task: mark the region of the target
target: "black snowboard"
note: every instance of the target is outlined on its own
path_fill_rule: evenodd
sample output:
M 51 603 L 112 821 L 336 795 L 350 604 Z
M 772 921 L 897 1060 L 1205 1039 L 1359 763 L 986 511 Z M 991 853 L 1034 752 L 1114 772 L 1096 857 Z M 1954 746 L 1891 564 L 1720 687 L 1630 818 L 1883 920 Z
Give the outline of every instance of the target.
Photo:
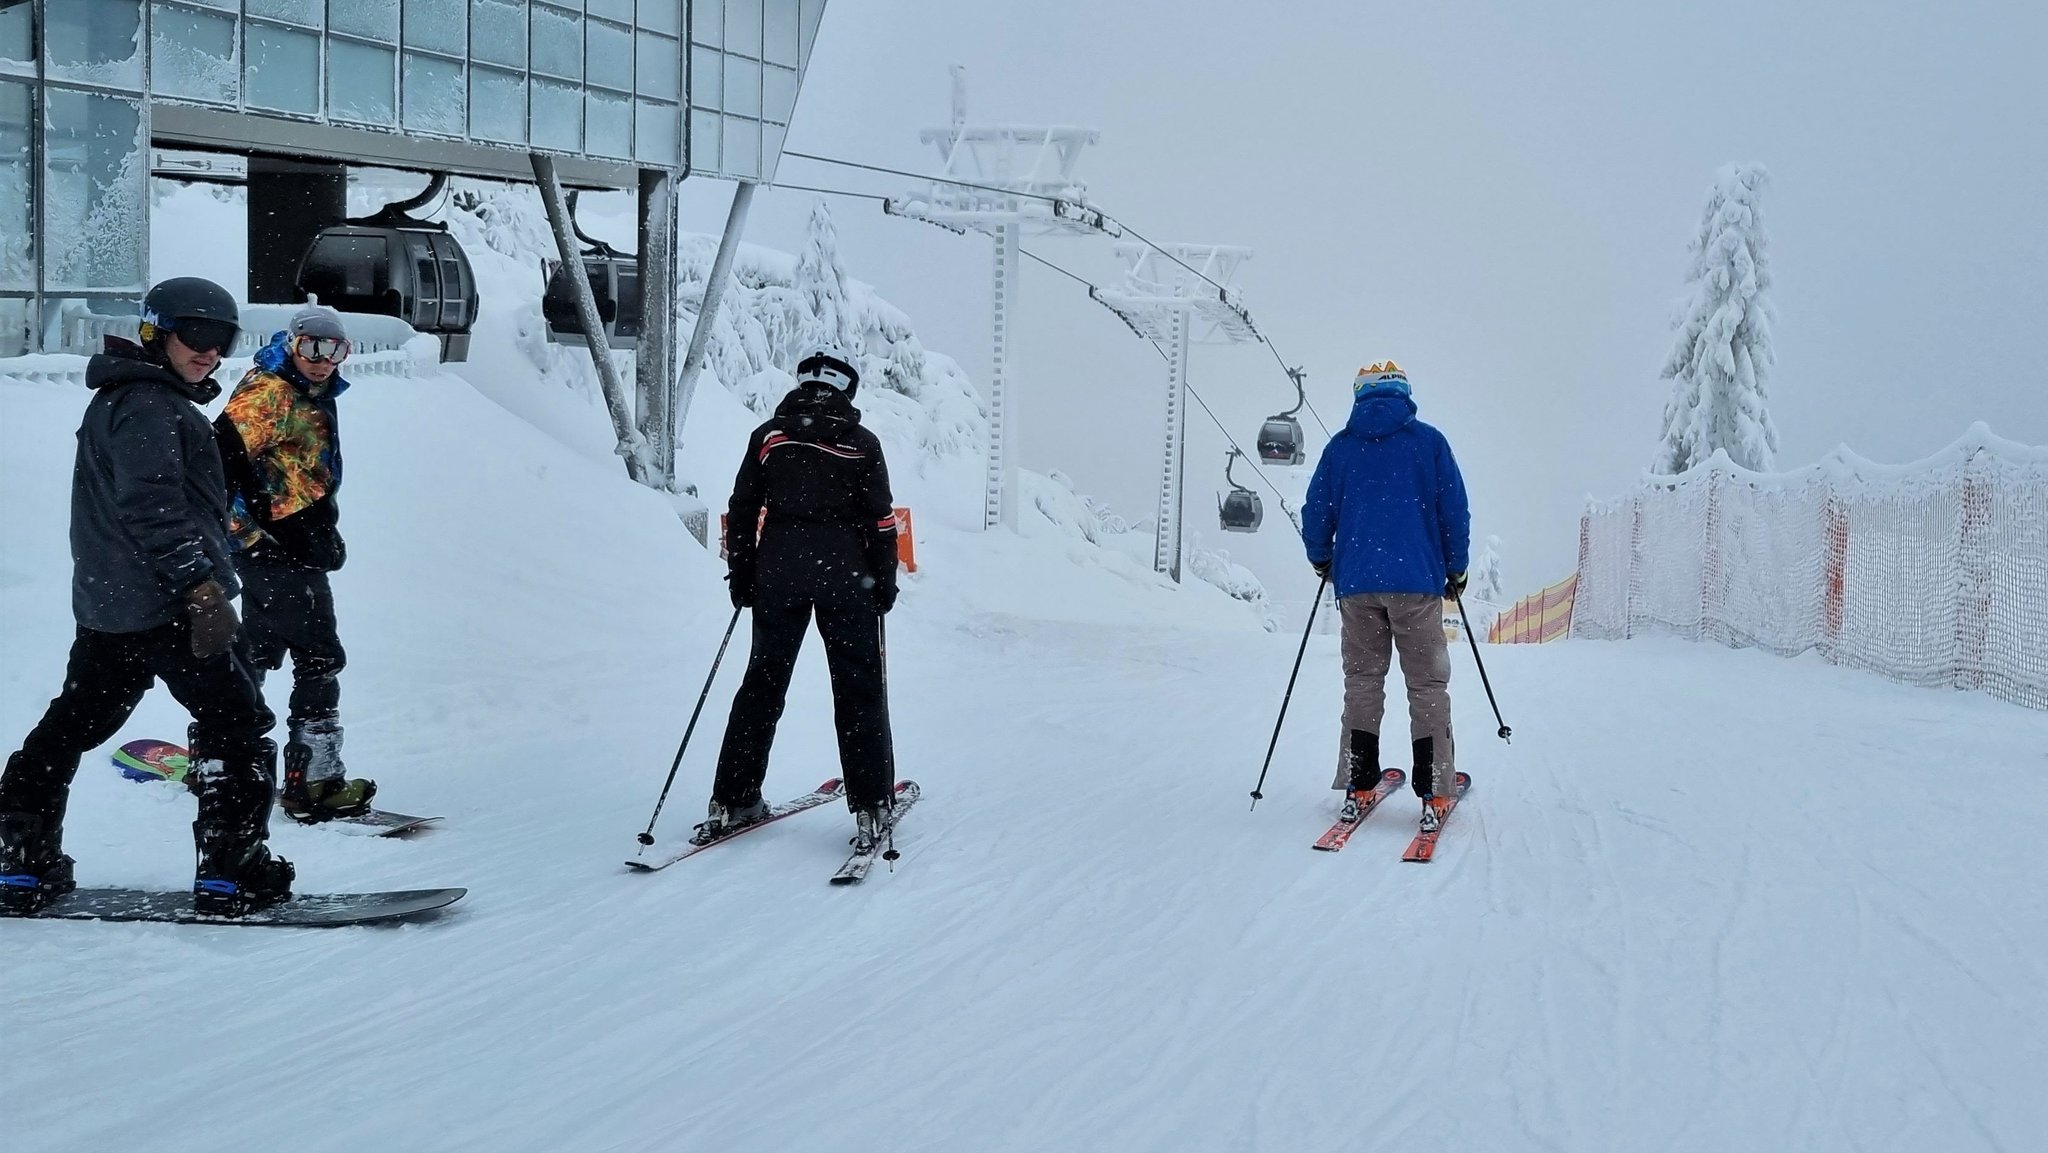
M 118 888 L 81 888 L 53 901 L 30 918 L 197 924 L 332 927 L 433 915 L 466 895 L 464 887 L 388 892 L 297 895 L 288 901 L 238 917 L 203 916 L 193 911 L 191 891 L 164 891 Z

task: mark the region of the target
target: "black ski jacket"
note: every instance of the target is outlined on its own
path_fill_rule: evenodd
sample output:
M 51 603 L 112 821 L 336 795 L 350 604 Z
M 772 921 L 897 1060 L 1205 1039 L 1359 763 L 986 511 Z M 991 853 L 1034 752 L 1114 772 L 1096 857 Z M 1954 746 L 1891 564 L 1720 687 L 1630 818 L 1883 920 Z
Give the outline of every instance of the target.
M 849 398 L 826 389 L 800 386 L 783 399 L 772 418 L 753 432 L 734 484 L 728 508 L 727 539 L 729 574 L 736 589 L 751 590 L 760 600 L 778 603 L 808 600 L 847 600 L 886 587 L 893 596 L 896 578 L 896 527 L 886 464 L 878 437 L 859 423 L 861 417 Z M 758 540 L 751 529 L 766 511 Z
M 85 379 L 93 395 L 80 425 L 73 481 L 70 538 L 74 563 L 73 606 L 78 624 L 98 632 L 125 633 L 157 627 L 182 617 L 185 594 L 205 580 L 216 580 L 231 597 L 240 588 L 227 555 L 228 502 L 221 459 L 202 405 L 220 395 L 220 385 L 210 377 L 192 385 L 131 343 L 109 337 L 105 351 L 90 358 Z

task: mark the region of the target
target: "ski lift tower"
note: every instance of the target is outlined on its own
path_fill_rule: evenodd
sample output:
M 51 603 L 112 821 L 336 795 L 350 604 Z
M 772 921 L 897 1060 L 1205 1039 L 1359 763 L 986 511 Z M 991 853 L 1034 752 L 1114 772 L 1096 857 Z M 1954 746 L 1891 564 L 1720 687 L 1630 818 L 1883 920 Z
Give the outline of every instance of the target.
M 1072 176 L 1081 148 L 1100 139 L 1098 129 L 1060 126 L 978 125 L 966 121 L 964 68 L 952 68 L 952 112 L 949 126 L 921 131 L 920 141 L 938 146 L 941 174 L 926 186 L 883 204 L 886 213 L 919 220 L 959 233 L 980 232 L 994 237 L 990 442 L 985 473 L 984 528 L 1017 526 L 1019 440 L 1011 358 L 1021 236 L 1102 232 L 1121 236 L 1120 228 L 1086 203 L 1086 186 Z
M 1116 313 L 1141 337 L 1158 345 L 1167 358 L 1166 431 L 1155 531 L 1154 569 L 1179 582 L 1182 568 L 1182 500 L 1188 355 L 1191 344 L 1236 344 L 1262 340 L 1232 285 L 1240 265 L 1251 257 L 1252 249 L 1232 246 L 1173 244 L 1160 248 L 1138 243 L 1116 244 L 1117 255 L 1127 263 L 1122 289 L 1091 289 L 1089 295 Z

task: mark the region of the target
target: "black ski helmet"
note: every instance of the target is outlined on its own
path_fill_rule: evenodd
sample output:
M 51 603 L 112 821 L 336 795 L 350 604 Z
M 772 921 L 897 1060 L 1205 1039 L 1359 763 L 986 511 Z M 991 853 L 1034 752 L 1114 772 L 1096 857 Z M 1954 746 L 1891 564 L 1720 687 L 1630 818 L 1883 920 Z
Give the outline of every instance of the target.
M 199 277 L 178 277 L 161 281 L 147 291 L 141 305 L 141 337 L 146 346 L 157 344 L 163 334 L 178 331 L 182 322 L 200 321 L 225 326 L 230 330 L 239 329 L 239 309 L 234 297 L 218 283 Z

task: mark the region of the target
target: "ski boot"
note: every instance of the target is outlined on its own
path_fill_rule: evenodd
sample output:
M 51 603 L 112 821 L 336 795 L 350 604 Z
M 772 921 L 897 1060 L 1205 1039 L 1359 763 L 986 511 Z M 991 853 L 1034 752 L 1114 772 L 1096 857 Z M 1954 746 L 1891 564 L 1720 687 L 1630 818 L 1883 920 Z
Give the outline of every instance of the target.
M 1420 823 L 1420 832 L 1431 833 L 1439 831 L 1452 805 L 1452 798 L 1432 796 L 1424 798 Z
M 1340 814 L 1340 821 L 1356 822 L 1371 803 L 1371 798 L 1379 783 L 1381 775 L 1378 734 L 1354 729 L 1349 736 L 1349 747 L 1347 751 L 1347 792 Z
M 338 818 L 358 816 L 369 811 L 377 788 L 373 780 L 347 778 L 340 757 L 342 730 L 338 723 L 328 719 L 292 729 L 284 751 L 284 772 L 280 803 L 287 815 L 299 823 L 314 824 Z
M 30 812 L 0 812 L 0 915 L 33 915 L 51 901 L 75 889 L 72 859 L 61 851 L 61 828 L 41 814 Z
M 856 854 L 873 855 L 880 849 L 886 848 L 885 859 L 894 860 L 893 837 L 893 810 L 891 806 L 885 804 L 854 810 L 856 830 L 850 842 Z
M 706 820 L 694 827 L 690 840 L 694 845 L 704 845 L 732 834 L 767 817 L 771 807 L 757 791 L 750 801 L 735 805 L 728 805 L 714 798 L 709 802 Z

